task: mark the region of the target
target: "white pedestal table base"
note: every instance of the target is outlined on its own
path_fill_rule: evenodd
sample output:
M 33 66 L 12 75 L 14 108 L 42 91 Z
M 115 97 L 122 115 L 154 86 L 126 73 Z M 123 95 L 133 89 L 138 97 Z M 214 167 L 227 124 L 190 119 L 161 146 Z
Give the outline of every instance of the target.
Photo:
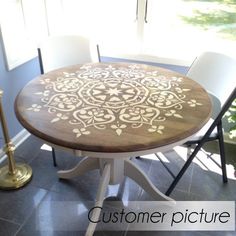
M 99 158 L 93 158 L 85 157 L 73 168 L 68 170 L 64 170 L 58 171 L 59 178 L 64 179 L 70 179 L 74 177 L 82 175 L 87 172 L 96 169 L 100 169 L 101 176 L 96 196 L 95 206 L 102 207 L 107 188 L 109 184 L 117 184 L 121 182 L 126 175 L 133 180 L 147 192 L 154 200 L 163 201 L 171 201 L 174 203 L 173 199 L 165 195 L 154 186 L 144 172 L 128 158 L 126 159 Z M 96 227 L 96 223 L 90 222 L 86 232 L 86 236 L 93 235 Z M 96 208 L 93 212 L 92 219 L 96 222 L 99 218 L 101 212 L 100 208 Z

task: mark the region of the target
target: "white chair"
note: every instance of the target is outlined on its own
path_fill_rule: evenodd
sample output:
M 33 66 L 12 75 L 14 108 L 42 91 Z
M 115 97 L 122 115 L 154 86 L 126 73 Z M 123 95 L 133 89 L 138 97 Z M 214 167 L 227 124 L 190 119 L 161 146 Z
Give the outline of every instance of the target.
M 92 45 L 89 39 L 79 35 L 61 35 L 59 36 L 53 36 L 49 37 L 44 41 L 40 45 L 38 49 L 38 54 L 39 58 L 40 68 L 42 74 L 59 68 L 76 64 L 92 62 L 100 62 L 100 55 L 98 45 Z
M 92 44 L 89 39 L 79 35 L 62 35 L 58 36 L 53 36 L 49 37 L 44 41 L 40 45 L 37 50 L 38 50 L 38 55 L 41 74 L 57 69 L 68 66 L 78 64 L 93 62 L 100 62 L 100 56 L 99 49 L 98 45 Z M 56 162 L 55 150 L 56 149 L 52 148 L 53 162 L 55 167 L 57 165 Z
M 208 123 L 193 137 L 187 142 L 184 144 L 189 145 L 196 144 L 195 148 L 182 168 L 178 174 L 174 178 L 174 180 L 168 189 L 165 195 L 169 195 L 173 190 L 182 176 L 185 172 L 198 152 L 206 142 L 214 140 L 218 140 L 220 152 L 223 182 L 226 183 L 227 181 L 226 165 L 223 135 L 222 124 L 222 118 L 225 113 L 228 109 L 232 103 L 236 96 L 236 60 L 233 59 L 225 55 L 213 52 L 206 52 L 196 58 L 196 59 L 191 66 L 187 74 L 188 77 L 194 80 L 203 86 L 208 92 L 212 100 L 213 109 L 212 116 Z

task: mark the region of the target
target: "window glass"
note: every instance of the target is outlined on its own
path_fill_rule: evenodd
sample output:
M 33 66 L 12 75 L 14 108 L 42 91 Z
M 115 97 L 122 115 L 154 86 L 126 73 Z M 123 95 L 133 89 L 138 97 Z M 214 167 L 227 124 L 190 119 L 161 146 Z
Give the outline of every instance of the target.
M 236 55 L 236 0 L 155 0 L 148 0 L 147 22 L 145 25 L 143 51 L 149 54 L 154 54 L 163 57 L 180 59 L 185 60 L 191 60 L 202 51 L 209 51 L 207 50 L 220 51 L 229 54 Z

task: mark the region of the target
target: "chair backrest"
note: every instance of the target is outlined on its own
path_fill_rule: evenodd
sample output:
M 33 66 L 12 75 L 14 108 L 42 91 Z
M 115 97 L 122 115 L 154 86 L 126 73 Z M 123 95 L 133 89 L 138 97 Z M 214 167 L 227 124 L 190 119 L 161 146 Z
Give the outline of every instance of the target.
M 216 100 L 213 96 L 214 104 L 217 103 L 218 98 L 222 106 L 225 103 L 227 99 L 236 86 L 236 60 L 227 56 L 223 54 L 212 52 L 205 52 L 195 59 L 189 70 L 187 74 L 188 77 L 194 80 L 200 84 L 211 94 L 217 98 Z
M 52 70 L 67 66 L 81 63 L 96 62 L 100 61 L 100 56 L 97 50 L 96 45 L 92 45 L 88 39 L 82 36 L 78 35 L 64 35 L 60 36 L 53 36 L 49 37 L 39 45 L 38 52 L 41 72 L 42 74 Z

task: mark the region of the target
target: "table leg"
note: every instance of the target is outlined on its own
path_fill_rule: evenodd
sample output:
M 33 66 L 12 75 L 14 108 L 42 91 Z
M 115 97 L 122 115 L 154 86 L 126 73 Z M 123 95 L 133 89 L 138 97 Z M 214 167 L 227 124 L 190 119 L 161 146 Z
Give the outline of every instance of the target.
M 106 191 L 109 184 L 114 184 L 119 183 L 126 175 L 132 179 L 139 185 L 149 194 L 156 200 L 163 201 L 168 201 L 174 204 L 175 202 L 173 199 L 165 195 L 156 188 L 151 182 L 145 173 L 137 166 L 133 162 L 128 159 L 121 159 L 117 160 L 104 158 L 91 158 L 85 157 L 73 168 L 69 170 L 58 171 L 59 178 L 67 179 L 72 178 L 85 173 L 88 171 L 96 169 L 100 169 L 101 176 L 96 197 L 95 204 L 96 208 L 93 210 L 91 219 L 94 220 L 90 222 L 86 232 L 86 236 L 90 236 L 94 233 L 101 211 Z
M 157 189 L 151 182 L 145 173 L 136 165 L 131 161 L 129 160 L 125 160 L 124 167 L 124 174 L 135 181 L 138 185 L 142 187 L 149 195 L 153 197 L 153 199 L 160 201 L 171 201 L 174 203 L 176 202 L 171 198 L 167 196 Z
M 77 176 L 82 175 L 88 171 L 101 168 L 100 167 L 99 160 L 96 158 L 90 158 L 86 157 L 80 161 L 74 168 L 67 170 L 61 170 L 56 173 L 58 173 L 58 177 L 64 179 L 69 179 Z
M 90 222 L 86 232 L 85 236 L 90 236 L 94 233 L 97 223 L 94 223 L 98 221 L 103 203 L 106 192 L 106 190 L 109 184 L 110 180 L 110 176 L 111 164 L 105 164 L 103 169 L 101 178 L 99 184 L 98 190 L 96 195 L 96 199 L 95 206 L 98 207 L 94 209 L 91 217 L 92 221 Z

